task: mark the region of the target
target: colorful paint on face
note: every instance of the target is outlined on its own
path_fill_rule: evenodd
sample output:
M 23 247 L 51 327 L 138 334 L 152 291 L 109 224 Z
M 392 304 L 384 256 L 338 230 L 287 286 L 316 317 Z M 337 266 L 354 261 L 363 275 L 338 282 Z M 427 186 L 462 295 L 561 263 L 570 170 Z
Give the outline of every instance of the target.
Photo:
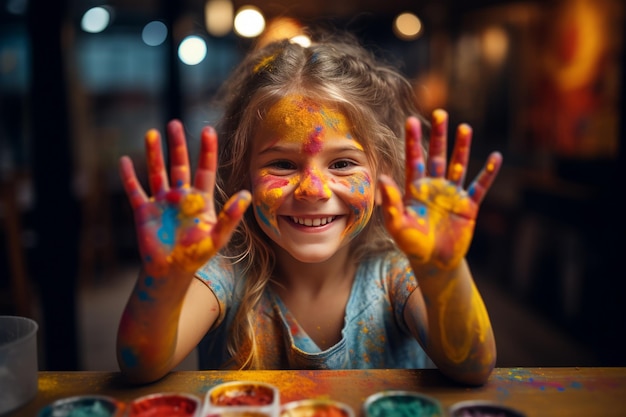
M 349 190 L 349 196 L 347 202 L 353 215 L 353 218 L 343 235 L 352 238 L 359 234 L 366 225 L 370 218 L 373 210 L 373 206 L 371 202 L 374 192 L 371 176 L 366 173 L 358 173 L 360 174 L 338 180 L 339 183 Z
M 342 200 L 344 211 L 336 214 L 346 215 L 347 221 L 341 238 L 354 236 L 365 227 L 373 211 L 374 189 L 369 165 L 362 146 L 350 131 L 348 119 L 339 111 L 298 95 L 291 95 L 280 100 L 269 109 L 255 138 L 253 167 L 258 159 L 263 161 L 259 167 L 254 167 L 252 176 L 254 209 L 257 219 L 266 232 L 276 237 L 281 237 L 278 214 L 287 199 L 314 203 L 336 199 Z M 358 163 L 353 163 L 351 159 L 358 159 Z
M 324 142 L 329 136 L 352 138 L 348 121 L 343 114 L 339 111 L 320 104 L 315 101 L 299 95 L 290 95 L 281 99 L 270 108 L 265 118 L 265 124 L 272 127 L 275 132 L 280 134 L 281 140 L 301 145 L 302 152 L 308 155 L 318 154 L 323 148 Z M 361 145 L 354 141 L 355 145 L 362 149 Z

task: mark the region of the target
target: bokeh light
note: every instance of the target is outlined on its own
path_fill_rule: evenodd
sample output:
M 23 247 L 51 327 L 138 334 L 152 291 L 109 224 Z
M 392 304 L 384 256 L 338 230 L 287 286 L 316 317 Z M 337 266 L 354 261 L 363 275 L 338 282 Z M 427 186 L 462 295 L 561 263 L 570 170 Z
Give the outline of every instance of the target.
M 265 18 L 259 9 L 253 6 L 244 6 L 238 10 L 234 20 L 234 28 L 237 34 L 243 37 L 251 38 L 260 35 L 265 28 Z
M 185 64 L 190 66 L 198 64 L 204 60 L 207 54 L 207 46 L 204 39 L 196 35 L 192 35 L 185 38 L 179 45 L 178 52 L 179 59 Z
M 398 15 L 394 21 L 393 26 L 393 30 L 396 35 L 399 39 L 406 40 L 413 40 L 417 38 L 421 33 L 422 28 L 422 24 L 419 18 L 414 14 L 409 12 L 405 12 Z
M 167 26 L 163 22 L 159 21 L 152 21 L 145 25 L 142 31 L 142 39 L 144 43 L 150 46 L 157 46 L 162 44 L 166 40 L 168 32 Z
M 81 20 L 81 27 L 85 32 L 92 33 L 99 33 L 105 30 L 108 26 L 110 22 L 111 18 L 110 13 L 108 9 L 104 7 L 93 7 L 85 12 Z

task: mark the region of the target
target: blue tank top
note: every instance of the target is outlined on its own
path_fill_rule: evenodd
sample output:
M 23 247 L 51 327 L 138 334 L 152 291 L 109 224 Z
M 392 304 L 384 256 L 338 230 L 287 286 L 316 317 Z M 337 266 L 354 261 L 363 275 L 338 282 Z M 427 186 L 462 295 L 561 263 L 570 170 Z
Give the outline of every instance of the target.
M 301 327 L 277 294 L 268 285 L 256 307 L 255 329 L 261 369 L 335 369 L 426 368 L 434 366 L 420 345 L 411 334 L 404 321 L 404 307 L 409 296 L 417 286 L 417 281 L 407 260 L 403 255 L 394 253 L 371 258 L 359 263 L 346 308 L 341 340 L 333 346 L 325 350 L 320 349 Z M 240 296 L 243 290 L 243 279 L 237 275 L 237 268 L 217 255 L 197 272 L 197 276 L 216 294 L 220 307 L 220 313 L 216 323 L 198 346 L 200 369 L 222 369 L 231 358 L 226 349 L 228 331 L 239 307 Z

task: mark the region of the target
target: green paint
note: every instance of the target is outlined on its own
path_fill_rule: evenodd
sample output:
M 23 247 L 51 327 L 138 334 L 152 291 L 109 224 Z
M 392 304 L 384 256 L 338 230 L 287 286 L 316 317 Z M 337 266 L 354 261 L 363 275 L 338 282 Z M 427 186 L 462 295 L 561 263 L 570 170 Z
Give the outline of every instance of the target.
M 366 411 L 367 417 L 439 417 L 442 415 L 440 407 L 435 403 L 427 398 L 409 394 L 393 394 L 389 395 L 384 395 L 370 403 L 367 407 Z

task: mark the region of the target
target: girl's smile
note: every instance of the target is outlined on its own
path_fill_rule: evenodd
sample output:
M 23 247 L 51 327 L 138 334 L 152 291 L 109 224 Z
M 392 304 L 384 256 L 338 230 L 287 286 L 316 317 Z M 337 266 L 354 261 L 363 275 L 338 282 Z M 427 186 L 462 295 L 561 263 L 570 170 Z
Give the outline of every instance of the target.
M 280 100 L 269 109 L 255 136 L 251 161 L 252 171 L 252 186 L 254 213 L 260 226 L 275 243 L 297 259 L 304 262 L 318 262 L 328 259 L 347 244 L 364 228 L 371 216 L 374 204 L 374 189 L 370 164 L 361 144 L 352 136 L 347 118 L 339 111 L 298 95 L 290 95 Z

